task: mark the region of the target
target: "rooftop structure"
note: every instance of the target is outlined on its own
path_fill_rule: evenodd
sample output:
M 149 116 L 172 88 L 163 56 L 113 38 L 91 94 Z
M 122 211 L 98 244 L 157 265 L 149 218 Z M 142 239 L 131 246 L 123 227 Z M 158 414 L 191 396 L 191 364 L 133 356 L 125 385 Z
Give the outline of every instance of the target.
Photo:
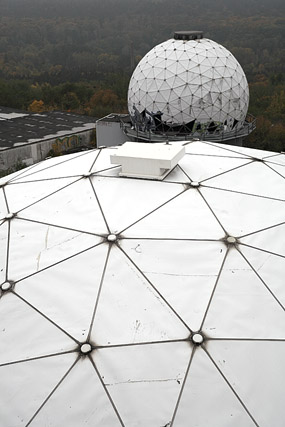
M 120 147 L 110 158 L 112 164 L 120 165 L 122 169 L 120 173 L 120 176 L 162 180 L 177 164 L 185 154 L 185 150 L 183 146 L 181 146 L 170 144 L 153 144 L 143 143 L 127 142 Z
M 32 143 L 59 136 L 63 136 L 71 133 L 83 131 L 87 129 L 94 129 L 94 119 L 87 116 L 82 116 L 77 114 L 58 111 L 54 111 L 42 113 L 35 113 L 21 112 L 18 110 L 7 109 L 6 107 L 0 107 L 0 150 L 13 148 L 19 145 Z
M 91 133 L 95 128 L 95 119 L 71 113 L 56 111 L 41 113 L 31 113 L 18 110 L 14 110 L 4 107 L 0 107 L 0 169 L 7 169 L 12 166 L 18 161 L 24 161 L 28 165 L 44 159 L 47 155 L 49 151 L 53 150 L 61 152 L 70 149 L 89 143 Z
M 203 32 L 201 31 L 176 31 L 174 34 L 174 39 L 177 40 L 198 40 L 203 38 Z

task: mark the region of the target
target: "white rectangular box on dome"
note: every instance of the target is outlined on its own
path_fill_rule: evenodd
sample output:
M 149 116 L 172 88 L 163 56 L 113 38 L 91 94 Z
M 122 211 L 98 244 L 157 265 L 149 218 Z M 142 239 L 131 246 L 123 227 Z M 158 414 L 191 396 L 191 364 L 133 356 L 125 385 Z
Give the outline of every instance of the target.
M 179 144 L 176 143 L 172 145 L 171 142 L 167 143 L 150 143 L 126 142 L 116 150 L 116 152 L 109 157 L 112 164 L 121 165 L 122 169 L 120 173 L 120 176 L 162 180 L 178 163 L 185 153 L 185 148 Z

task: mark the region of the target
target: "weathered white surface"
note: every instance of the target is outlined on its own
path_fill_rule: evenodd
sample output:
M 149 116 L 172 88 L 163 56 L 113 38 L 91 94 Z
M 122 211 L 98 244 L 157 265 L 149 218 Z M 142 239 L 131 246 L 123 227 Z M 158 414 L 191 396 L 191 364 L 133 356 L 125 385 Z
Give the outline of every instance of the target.
M 118 149 L 102 149 L 48 160 L 0 179 L 0 426 L 99 427 L 195 427 L 283 427 L 285 415 L 283 380 L 285 373 L 285 281 L 285 202 L 284 155 L 194 141 L 185 146 L 186 155 L 163 181 L 155 181 L 119 177 L 121 168 L 110 164 L 110 156 Z

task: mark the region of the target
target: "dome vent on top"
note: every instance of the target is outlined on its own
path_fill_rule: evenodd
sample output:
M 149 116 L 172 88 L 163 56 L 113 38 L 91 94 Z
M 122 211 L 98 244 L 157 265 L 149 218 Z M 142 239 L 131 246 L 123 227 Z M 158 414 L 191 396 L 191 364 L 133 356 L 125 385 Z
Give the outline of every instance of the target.
M 143 143 L 127 142 L 121 147 L 119 147 L 117 151 L 111 157 L 111 163 L 116 165 L 120 164 L 122 168 L 119 176 L 124 176 L 141 178 L 162 180 L 177 164 L 181 160 L 185 153 L 184 147 L 173 144 L 155 144 Z
M 193 40 L 202 39 L 203 37 L 203 32 L 201 31 L 176 31 L 174 34 L 174 39 L 177 40 Z

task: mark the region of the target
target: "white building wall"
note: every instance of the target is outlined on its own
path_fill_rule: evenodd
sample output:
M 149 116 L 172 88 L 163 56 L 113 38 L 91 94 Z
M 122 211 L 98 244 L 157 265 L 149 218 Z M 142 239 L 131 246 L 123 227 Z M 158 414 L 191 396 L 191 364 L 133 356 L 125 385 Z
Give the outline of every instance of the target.
M 61 136 L 55 136 L 52 138 L 16 146 L 12 148 L 0 151 L 0 170 L 4 171 L 15 166 L 20 162 L 27 165 L 31 165 L 45 159 L 50 153 L 52 149 L 55 154 L 59 154 L 68 149 L 90 144 L 94 130 L 95 129 L 89 129 L 85 131 Z
M 104 146 L 108 147 L 122 144 L 128 140 L 127 136 L 124 133 L 119 122 L 108 121 L 104 120 L 98 120 L 96 123 L 96 129 L 97 147 Z

